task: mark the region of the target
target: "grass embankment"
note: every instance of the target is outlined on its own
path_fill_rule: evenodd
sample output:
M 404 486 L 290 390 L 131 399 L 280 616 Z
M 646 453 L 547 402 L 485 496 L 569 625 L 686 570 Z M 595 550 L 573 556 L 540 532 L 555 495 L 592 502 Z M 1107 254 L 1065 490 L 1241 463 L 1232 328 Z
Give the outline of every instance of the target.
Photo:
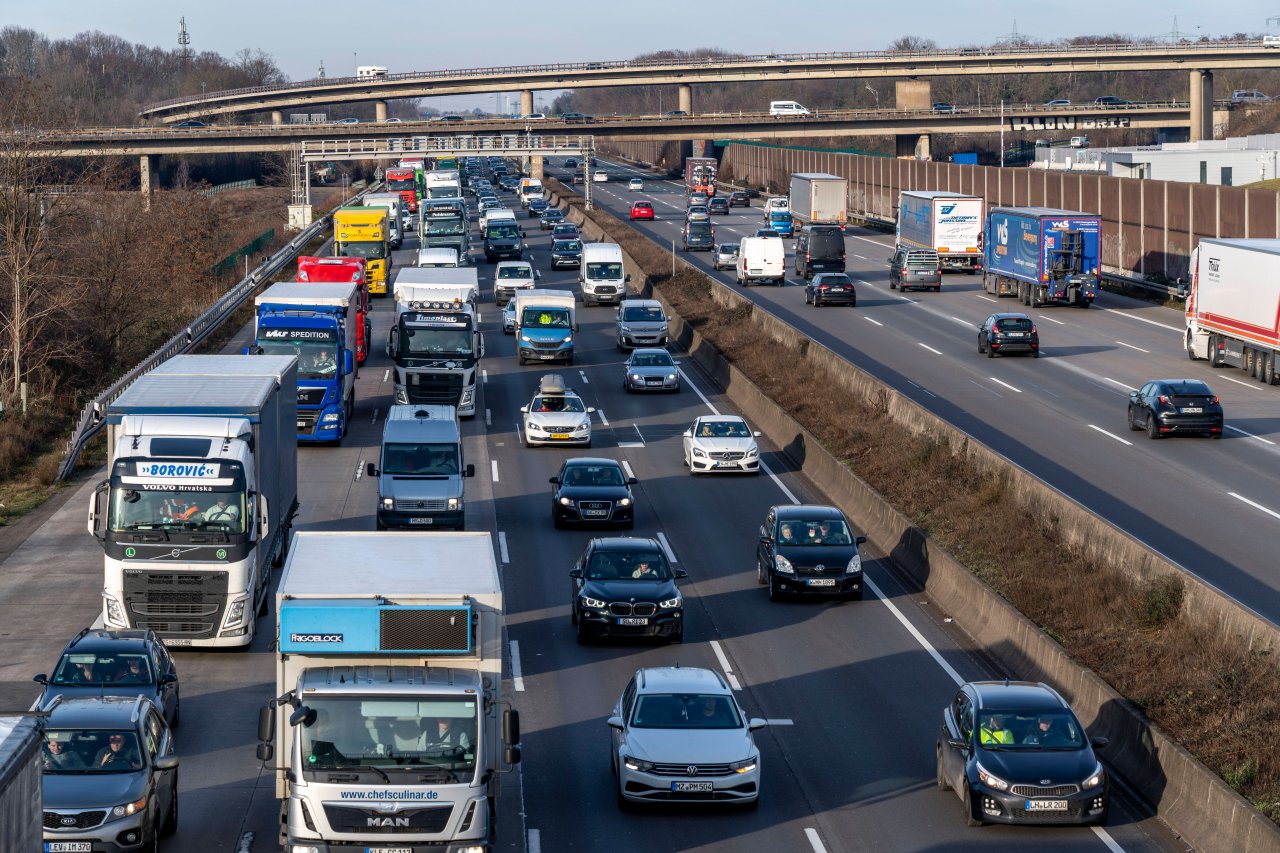
M 1182 583 L 1174 579 L 1147 585 L 1083 559 L 1048 526 L 1017 505 L 1000 477 L 984 474 L 937 442 L 913 436 L 892 421 L 885 408 L 844 391 L 841 384 L 796 349 L 771 340 L 763 343 L 746 310 L 727 310 L 710 297 L 716 282 L 686 266 L 672 278 L 670 253 L 611 215 L 596 209 L 588 214 L 649 273 L 651 281 L 679 314 L 734 365 L 882 496 L 1137 707 L 1274 821 L 1280 822 L 1280 751 L 1271 747 L 1280 718 L 1277 663 L 1269 653 L 1252 651 L 1239 637 L 1221 636 L 1188 618 L 1182 605 Z M 570 197 L 565 203 L 579 206 L 582 200 Z

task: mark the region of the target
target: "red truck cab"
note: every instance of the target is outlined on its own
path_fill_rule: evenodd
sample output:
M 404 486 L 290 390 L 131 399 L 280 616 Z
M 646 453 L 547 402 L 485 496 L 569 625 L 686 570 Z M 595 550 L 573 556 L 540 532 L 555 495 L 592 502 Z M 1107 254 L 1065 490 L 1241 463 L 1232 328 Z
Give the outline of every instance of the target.
M 358 316 L 355 321 L 356 335 L 356 355 L 358 364 L 363 364 L 367 357 L 371 334 L 371 324 L 367 273 L 365 258 L 299 256 L 297 260 L 297 280 L 307 282 L 355 282 L 358 286 Z

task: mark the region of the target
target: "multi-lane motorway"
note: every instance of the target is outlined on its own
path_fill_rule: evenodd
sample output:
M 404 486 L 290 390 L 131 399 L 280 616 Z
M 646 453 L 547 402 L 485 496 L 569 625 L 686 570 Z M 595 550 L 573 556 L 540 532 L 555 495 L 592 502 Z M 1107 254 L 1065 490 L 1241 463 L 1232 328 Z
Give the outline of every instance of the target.
M 517 414 L 547 367 L 519 367 L 491 301 L 481 307 L 487 348 L 479 416 L 465 424 L 466 452 L 480 474 L 468 483 L 468 525 L 490 531 L 500 560 L 509 612 L 508 690 L 523 717 L 524 761 L 503 792 L 497 850 L 730 851 L 1178 850 L 1184 848 L 1121 787 L 1106 828 L 965 828 L 958 799 L 934 788 L 934 744 L 942 709 L 959 681 L 1003 675 L 948 622 L 945 602 L 930 602 L 904 588 L 886 564 L 869 553 L 865 601 L 770 603 L 753 576 L 756 530 L 770 504 L 824 500 L 773 447 L 763 447 L 768 475 L 691 478 L 680 463 L 680 432 L 697 414 L 733 409 L 689 363 L 679 395 L 628 396 L 620 389 L 621 359 L 612 342 L 612 308 L 580 308 L 576 363 L 557 369 L 597 411 L 593 454 L 618 458 L 639 478 L 636 535 L 662 535 L 678 565 L 688 570 L 685 642 L 675 646 L 577 645 L 569 621 L 569 567 L 593 533 L 551 528 L 548 479 L 572 450 L 520 446 Z M 850 267 L 866 284 L 855 309 L 803 307 L 799 287 L 749 293 L 912 394 L 1026 464 L 1060 443 L 1048 468 L 1066 471 L 1118 508 L 1121 467 L 1107 445 L 1148 460 L 1155 449 L 1180 462 L 1158 467 L 1162 477 L 1195 480 L 1190 460 L 1231 459 L 1241 493 L 1263 501 L 1268 448 L 1252 439 L 1121 446 L 1123 421 L 1108 379 L 1133 385 L 1156 356 L 1136 352 L 1131 372 L 1095 375 L 1094 357 L 1130 346 L 1151 350 L 1174 333 L 1144 323 L 1154 309 L 1065 313 L 1042 325 L 1048 356 L 1037 361 L 975 359 L 976 323 L 986 308 L 967 277 L 937 299 L 898 298 L 883 284 L 883 239 L 853 237 Z M 773 721 L 758 737 L 762 752 L 763 802 L 754 813 L 709 809 L 623 813 L 614 806 L 605 719 L 625 681 L 640 666 L 676 664 L 717 668 L 736 686 L 746 713 Z M 276 849 L 277 814 L 271 775 L 254 758 L 256 710 L 273 692 L 273 629 L 268 616 L 249 652 L 179 652 L 184 718 L 179 732 L 181 815 L 179 833 L 161 846 L 168 851 L 264 851 Z M 50 667 L 66 639 L 99 615 L 103 554 L 83 526 L 92 479 L 7 557 L 0 572 L 0 708 L 25 708 L 37 692 L 29 677 Z M 360 473 L 374 457 L 391 394 L 388 359 L 375 347 L 357 382 L 357 428 L 341 448 L 300 448 L 298 529 L 372 529 L 376 485 Z M 549 239 L 522 217 L 541 287 L 574 290 L 576 273 L 549 271 Z M 1173 526 L 1193 516 L 1205 526 L 1211 506 L 1170 514 L 1165 505 L 1174 497 L 1167 481 L 1152 488 L 1139 517 Z M 664 203 L 653 232 L 667 240 L 682 210 L 677 187 L 653 184 L 644 196 Z M 721 237 L 755 230 L 756 208 L 716 222 Z M 1228 391 L 1230 424 L 1266 438 L 1268 424 L 1246 417 Z M 597 199 L 616 210 L 631 197 L 622 186 L 596 185 Z M 374 340 L 385 340 L 392 308 L 385 300 L 375 306 Z M 395 260 L 408 265 L 417 247 L 411 237 Z M 484 291 L 490 293 L 493 266 L 481 265 Z M 250 333 L 243 329 L 226 351 L 237 352 Z M 1101 329 L 1122 343 L 1098 344 Z

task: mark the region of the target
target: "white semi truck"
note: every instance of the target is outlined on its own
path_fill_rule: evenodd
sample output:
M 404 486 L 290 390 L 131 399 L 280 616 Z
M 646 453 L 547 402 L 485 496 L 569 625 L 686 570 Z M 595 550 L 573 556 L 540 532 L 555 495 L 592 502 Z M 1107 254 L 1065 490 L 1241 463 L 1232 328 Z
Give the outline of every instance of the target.
M 272 566 L 283 556 L 297 505 L 296 357 L 280 355 L 178 355 L 136 380 L 107 409 L 108 478 L 100 483 L 91 498 L 87 527 L 106 551 L 102 616 L 106 629 L 151 628 L 170 646 L 248 647 L 255 635 L 255 615 L 268 609 Z
M 494 809 L 502 775 L 520 760 L 518 713 L 502 699 L 503 595 L 489 533 L 382 532 L 305 532 L 296 533 L 277 591 L 278 641 L 276 695 L 260 712 L 258 758 L 273 765 L 281 814 L 282 842 L 286 851 L 438 850 L 442 853 L 481 853 L 491 849 Z
M 902 247 L 937 251 L 942 268 L 962 270 L 974 274 L 983 268 L 983 233 L 985 226 L 985 200 L 981 197 L 943 191 L 904 191 L 900 193 L 896 232 L 896 245 Z
M 1208 359 L 1213 366 L 1231 366 L 1239 368 L 1263 384 L 1276 384 L 1280 375 L 1280 239 L 1201 239 L 1190 260 L 1191 289 L 1185 304 L 1186 329 L 1184 338 L 1187 354 L 1192 360 Z
M 478 294 L 478 273 L 474 267 L 456 268 L 403 267 L 397 274 L 394 287 L 396 314 L 388 339 L 387 354 L 393 359 L 394 399 L 397 404 L 435 404 L 455 406 L 460 417 L 473 417 L 477 410 L 477 379 L 484 343 L 479 331 Z

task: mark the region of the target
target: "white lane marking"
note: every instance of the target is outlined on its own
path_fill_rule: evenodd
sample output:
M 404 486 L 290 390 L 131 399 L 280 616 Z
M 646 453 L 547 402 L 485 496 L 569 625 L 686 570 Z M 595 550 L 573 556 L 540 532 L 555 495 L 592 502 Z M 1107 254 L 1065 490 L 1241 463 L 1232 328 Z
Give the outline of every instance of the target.
M 371 420 L 370 424 L 376 424 L 378 417 L 379 413 L 379 409 L 375 407 L 372 414 Z
M 965 320 L 961 318 L 956 317 L 953 315 L 949 315 L 951 319 L 967 327 L 971 327 L 975 325 L 970 322 Z
M 485 421 L 486 427 L 492 427 L 491 411 L 488 407 L 485 410 Z
M 921 342 L 918 342 L 918 345 L 938 355 L 944 355 L 941 351 L 935 349 Z
M 951 678 L 958 686 L 966 681 L 941 655 L 899 609 L 880 589 L 874 581 L 864 575 L 864 581 L 866 585 L 872 592 L 890 611 L 895 617 L 913 637 Z
M 1251 389 L 1255 389 L 1258 387 L 1251 383 L 1225 376 L 1222 376 L 1221 378 L 1234 383 L 1240 385 L 1247 387 Z
M 1115 343 L 1121 346 L 1141 352 L 1141 353 L 1150 354 L 1150 351 L 1121 341 L 1115 341 Z
M 884 324 L 866 315 L 862 315 L 866 320 L 878 326 L 883 327 Z
M 726 655 L 724 653 L 721 644 L 718 640 L 711 640 L 710 644 L 714 653 L 726 675 L 731 674 L 732 669 Z
M 657 537 L 664 552 L 669 562 L 673 564 L 679 563 L 668 541 L 663 532 L 659 531 Z
M 505 564 L 510 562 L 507 542 L 505 532 L 499 531 L 498 534 L 498 542 L 501 562 Z
M 1102 310 L 1107 312 L 1114 313 L 1125 318 L 1142 322 L 1175 332 L 1182 333 L 1186 330 L 1180 327 L 1174 327 L 1152 320 L 1134 315 L 1128 312 L 1110 308 L 1103 308 Z
M 497 460 L 491 460 L 491 465 L 492 481 L 495 483 L 499 482 L 499 477 L 498 464 Z
M 517 440 L 519 444 L 524 444 L 524 441 L 522 431 L 522 424 L 518 421 L 516 425 Z
M 255 837 L 255 833 L 251 831 L 246 831 L 241 834 L 237 847 L 236 853 L 250 853 Z
M 1235 492 L 1228 492 L 1230 496 L 1247 504 L 1261 511 L 1280 520 L 1280 513 L 1272 510 Z
M 364 459 L 361 459 L 357 464 L 354 477 L 354 481 L 359 481 L 363 474 L 366 464 Z
M 1104 828 L 1096 826 L 1090 827 L 1111 853 L 1125 853 L 1124 849 L 1111 837 Z
M 1129 441 L 1098 426 L 1091 424 L 1087 424 L 1088 427 L 1121 443 L 1127 446 L 1132 446 L 1132 442 Z
M 789 718 L 766 718 L 766 723 L 770 726 L 794 726 L 794 721 Z
M 1003 396 L 993 389 L 982 385 L 975 380 L 969 379 L 968 381 L 976 387 L 993 395 L 1002 398 Z
M 541 853 L 540 838 L 540 830 L 533 828 L 529 828 L 527 835 L 527 853 Z
M 1123 388 L 1129 391 L 1135 391 L 1138 390 L 1124 383 L 1117 380 L 1112 379 L 1108 377 L 1103 377 L 1104 381 L 1110 382 Z
M 634 478 L 635 476 L 634 472 L 629 462 L 624 459 L 621 464 L 628 478 Z
M 876 285 L 871 282 L 864 280 L 859 279 L 856 283 L 870 287 L 875 287 Z
M 389 367 L 384 373 L 384 376 L 382 380 L 383 383 L 386 383 L 389 379 L 391 371 Z
M 589 384 L 589 380 L 583 370 L 579 370 L 580 377 L 585 384 Z
M 918 304 L 919 301 L 906 296 L 902 295 L 895 294 L 896 298 L 907 302 L 911 304 Z
M 609 423 L 602 409 L 597 409 L 596 413 L 603 426 L 609 426 Z
M 785 485 L 775 473 L 772 469 L 771 469 L 761 460 L 760 465 L 761 469 L 768 475 L 793 504 L 799 505 L 801 502 Z
M 482 384 L 487 384 L 488 378 L 487 370 L 482 369 L 481 374 L 482 380 Z
M 870 261 L 871 259 L 865 256 L 855 253 L 853 253 L 855 257 L 864 260 Z
M 988 377 L 993 382 L 1017 393 L 1022 393 L 1021 389 L 1019 389 L 1001 380 L 994 377 Z
M 828 853 L 820 838 L 816 830 L 812 828 L 806 827 L 804 831 L 806 838 L 810 844 L 814 853 Z
M 910 385 L 916 388 L 922 392 L 932 397 L 936 397 L 937 396 L 922 386 L 910 380 L 907 380 Z M 972 383 L 976 385 L 978 383 Z
M 1275 446 L 1276 442 L 1248 432 L 1240 428 L 1229 425 L 1225 425 L 1225 428 L 1232 431 L 1260 441 L 1269 445 Z
M 513 682 L 515 691 L 522 692 L 526 689 L 523 681 L 519 650 L 519 641 L 510 639 L 509 644 L 510 648 L 511 668 Z
M 690 378 L 684 370 L 680 368 L 679 372 L 683 379 L 702 401 L 713 414 L 720 415 L 719 411 L 712 405 L 708 399 L 700 389 Z
M 633 449 L 644 448 L 645 444 L 642 442 L 629 442 L 619 441 L 617 445 L 620 448 Z
M 1066 325 L 1065 321 L 1061 321 L 1046 315 L 1036 315 L 1036 320 L 1042 320 L 1051 322 L 1060 325 Z
M 978 298 L 990 302 L 997 303 L 998 299 L 990 296 L 982 295 L 978 295 Z

